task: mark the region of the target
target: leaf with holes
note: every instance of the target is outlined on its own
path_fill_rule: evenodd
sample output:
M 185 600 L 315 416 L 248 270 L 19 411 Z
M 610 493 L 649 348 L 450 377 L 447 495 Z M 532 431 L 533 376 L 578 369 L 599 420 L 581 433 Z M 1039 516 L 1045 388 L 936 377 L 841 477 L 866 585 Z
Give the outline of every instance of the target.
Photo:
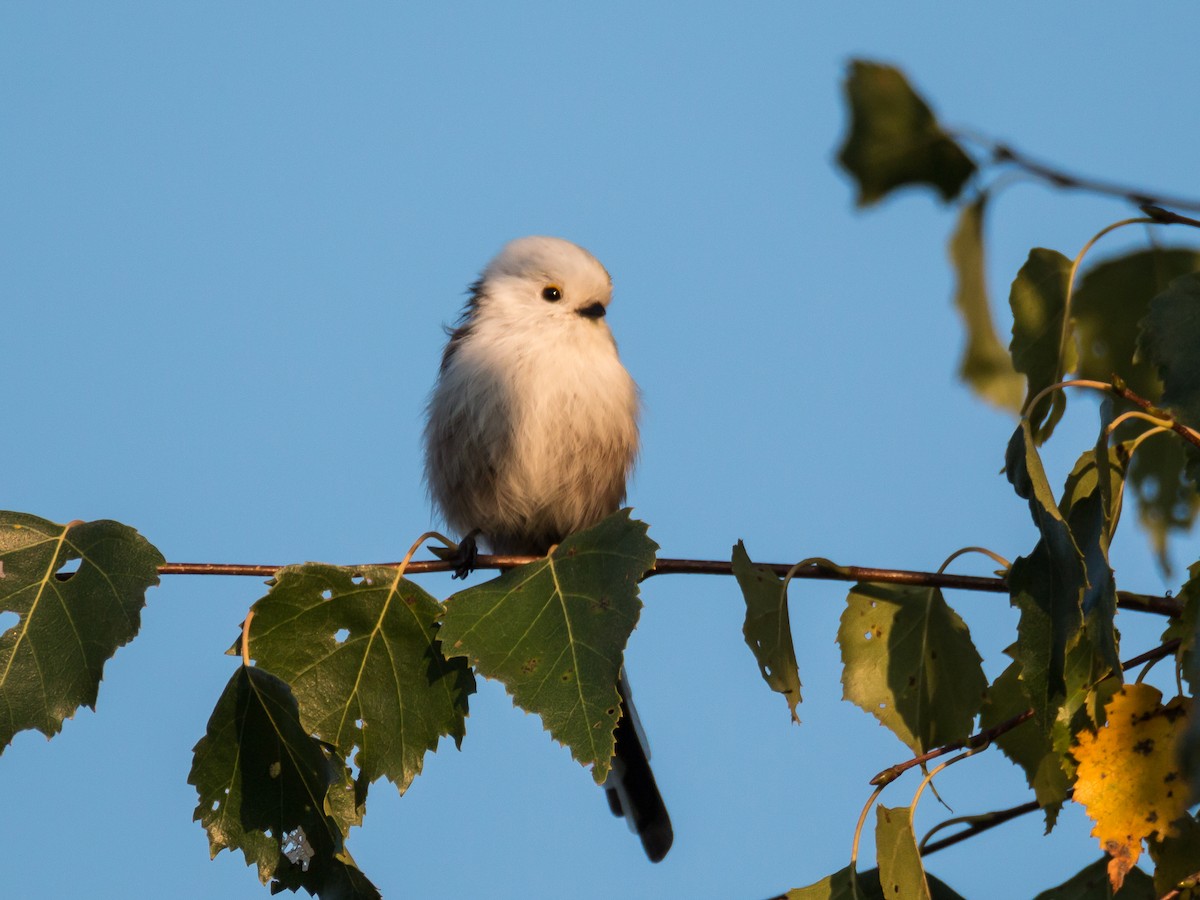
M 858 206 L 871 205 L 899 187 L 924 184 L 936 188 L 944 201 L 955 198 L 976 169 L 975 163 L 941 127 L 927 103 L 916 93 L 900 70 L 890 66 L 856 59 L 852 64 L 844 85 L 850 116 L 849 132 L 837 158 L 841 166 L 858 184 Z
M 912 823 L 911 809 L 907 807 L 889 808 L 881 804 L 877 806 L 876 844 L 881 886 L 885 896 L 909 898 L 913 900 L 931 900 L 931 893 L 926 878 Z
M 880 872 L 878 868 L 859 872 L 853 878 L 850 867 L 846 867 L 810 886 L 790 890 L 785 896 L 787 900 L 894 900 L 895 894 L 885 894 L 880 882 Z M 962 900 L 961 895 L 931 874 L 926 873 L 926 880 L 931 900 Z
M 917 754 L 938 745 L 964 739 L 970 734 L 972 723 L 983 702 L 987 685 L 980 659 L 965 623 L 947 604 L 937 588 L 860 583 L 850 591 L 837 634 L 844 666 L 842 678 L 845 698 L 875 716 Z
M 755 656 L 763 678 L 771 689 L 783 695 L 788 704 L 793 722 L 800 723 L 795 709 L 801 700 L 800 683 L 783 582 L 767 568 L 753 565 L 740 540 L 732 552 L 732 567 L 747 606 L 743 632 L 747 644 Z
M 315 896 L 377 900 L 379 893 L 354 864 L 345 848 L 342 827 L 330 812 L 329 789 L 339 783 L 340 760 L 335 762 L 301 724 L 296 701 L 285 682 L 261 669 L 239 666 L 216 704 L 203 738 L 196 744 L 189 783 L 195 786 L 200 800 L 193 816 L 208 832 L 212 856 L 224 849 L 241 849 L 248 865 L 255 865 L 264 884 L 274 878 L 273 890 L 304 888 Z
M 475 689 L 473 676 L 463 660 L 447 660 L 442 653 L 437 620 L 443 609 L 433 597 L 386 566 L 351 569 L 312 563 L 280 570 L 268 594 L 255 603 L 249 643 L 250 654 L 258 663 L 287 682 L 297 698 L 305 727 L 359 767 L 362 788 L 384 775 L 403 792 L 421 771 L 425 752 L 436 750 L 440 737 L 451 736 L 458 745 L 464 736 L 468 697 Z
M 592 775 L 598 784 L 606 780 L 614 750 L 614 731 L 619 715 L 620 698 L 616 686 L 626 643 L 640 615 L 638 580 L 653 566 L 657 546 L 647 535 L 647 525 L 629 518 L 629 510 L 623 510 L 566 539 L 545 558 L 508 571 L 492 581 L 464 590 L 448 599 L 441 635 L 447 654 L 464 654 L 483 676 L 501 681 L 520 708 L 538 714 L 552 737 L 566 745 L 581 764 L 593 766 Z
M 1068 317 L 1068 285 L 1071 261 L 1056 251 L 1035 247 L 1013 281 L 1010 292 L 1010 306 L 1013 316 L 1012 337 L 1010 351 L 1015 369 L 1027 377 L 1027 402 L 1044 389 L 1062 380 L 1063 373 L 1075 370 L 1077 355 Z M 1065 396 L 1061 390 L 1042 398 L 1028 415 L 1035 426 L 1035 436 L 1039 444 L 1047 439 L 1065 410 Z
M 105 662 L 138 633 L 146 589 L 158 583 L 157 567 L 164 562 L 162 555 L 134 529 L 113 521 L 75 522 L 62 526 L 24 513 L 0 512 L 0 613 L 14 613 L 20 618 L 0 635 L 0 753 L 18 731 L 35 728 L 51 738 L 82 704 L 94 708 Z M 77 563 L 78 568 L 64 580 L 57 576 Z
M 959 367 L 959 377 L 988 402 L 1015 413 L 1020 410 L 1025 388 L 1025 377 L 1015 370 L 1010 354 L 996 333 L 987 291 L 983 236 L 983 222 L 988 196 L 982 193 L 976 200 L 962 207 L 958 223 L 949 245 L 949 253 L 956 277 L 954 301 L 965 326 L 966 341 Z

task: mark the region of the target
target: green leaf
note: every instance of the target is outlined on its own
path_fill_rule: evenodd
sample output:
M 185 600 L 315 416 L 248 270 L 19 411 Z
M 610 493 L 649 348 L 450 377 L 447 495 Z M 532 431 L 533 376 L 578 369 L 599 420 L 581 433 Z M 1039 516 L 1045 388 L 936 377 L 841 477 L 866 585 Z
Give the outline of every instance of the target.
M 199 800 L 194 816 L 207 829 L 212 856 L 224 849 L 241 849 L 248 865 L 256 865 L 262 882 L 275 879 L 273 890 L 302 888 L 323 898 L 379 898 L 379 893 L 355 866 L 344 846 L 344 833 L 327 809 L 329 787 L 339 781 L 337 768 L 300 722 L 296 700 L 283 680 L 259 669 L 239 665 L 216 704 L 203 738 L 196 744 L 189 782 L 196 787 Z M 296 849 L 296 862 L 284 852 Z
M 165 562 L 161 554 L 132 528 L 113 521 L 77 522 L 62 526 L 22 512 L 0 512 L 0 612 L 16 613 L 20 619 L 0 634 L 0 753 L 20 730 L 35 728 L 50 738 L 61 730 L 63 721 L 83 705 L 94 709 L 105 662 L 138 633 L 146 589 L 159 583 L 157 567 Z M 76 560 L 79 568 L 64 581 L 56 573 L 69 571 Z
M 1010 350 L 1014 367 L 1027 378 L 1027 402 L 1044 389 L 1062 380 L 1063 374 L 1075 369 L 1077 356 L 1068 321 L 1068 286 L 1071 261 L 1056 251 L 1035 247 L 1013 281 L 1010 293 L 1010 306 L 1014 317 Z M 1048 438 L 1065 409 L 1066 402 L 1062 391 L 1057 391 L 1039 401 L 1028 417 L 1036 426 L 1035 434 L 1039 444 Z
M 1154 900 L 1157 896 L 1153 888 L 1153 881 L 1145 872 L 1135 867 L 1126 876 L 1121 891 L 1113 893 L 1107 871 L 1108 857 L 1103 857 L 1085 868 L 1067 881 L 1036 896 L 1035 900 L 1114 900 Z
M 1200 353 L 1196 352 L 1200 344 L 1200 273 L 1193 273 L 1173 280 L 1167 289 L 1151 300 L 1149 312 L 1143 321 L 1138 350 L 1147 357 L 1156 368 L 1163 384 L 1162 402 L 1184 423 L 1194 428 L 1200 427 Z
M 850 114 L 849 131 L 838 157 L 839 163 L 858 184 L 857 205 L 865 206 L 876 202 L 900 186 L 926 184 L 936 189 L 945 202 L 955 198 L 976 169 L 975 163 L 939 125 L 928 105 L 911 87 L 902 73 L 894 67 L 855 59 L 851 64 L 844 86 Z
M 788 704 L 793 722 L 800 723 L 795 709 L 801 700 L 801 688 L 783 583 L 770 569 L 752 564 L 742 542 L 738 541 L 732 552 L 732 566 L 746 604 L 746 616 L 743 631 L 746 642 L 755 656 L 763 678 L 771 689 L 783 695 Z
M 625 646 L 639 616 L 638 580 L 653 566 L 657 546 L 647 535 L 647 525 L 629 518 L 629 510 L 623 510 L 564 540 L 547 558 L 513 569 L 486 583 L 464 590 L 447 600 L 441 639 L 448 654 L 465 655 L 483 676 L 501 681 L 520 708 L 538 714 L 551 735 L 569 748 L 579 763 L 592 766 L 595 782 L 603 783 L 611 766 L 620 699 L 616 686 Z
M 1005 755 L 1022 769 L 1028 782 L 1045 814 L 1046 834 L 1053 828 L 1068 791 L 1069 781 L 1062 765 L 1063 755 L 1056 751 L 1045 731 L 1026 723 L 1001 734 L 995 741 Z M 988 689 L 988 697 L 981 712 L 980 725 L 982 729 L 990 729 L 1019 715 L 1029 709 L 1029 702 L 1021 685 L 1019 664 L 1011 663 Z
M 1169 537 L 1174 533 L 1190 531 L 1200 507 L 1200 498 L 1193 475 L 1191 481 L 1186 475 L 1188 457 L 1181 441 L 1173 435 L 1159 435 L 1148 439 L 1140 445 L 1133 457 L 1129 475 L 1129 483 L 1137 500 L 1138 516 L 1164 571 L 1169 572 L 1171 568 L 1167 552 Z M 1120 433 L 1127 433 L 1123 425 Z
M 1026 499 L 1041 537 L 1031 555 L 1015 560 L 1007 577 L 1012 603 L 1021 610 L 1015 656 L 1021 668 L 1022 683 L 1042 729 L 1048 732 L 1066 695 L 1066 654 L 1080 637 L 1083 626 L 1083 596 L 1087 584 L 1084 559 L 1054 499 L 1037 451 L 1029 421 L 1023 421 L 1011 439 L 1006 456 L 1006 472 L 1018 495 Z
M 1200 254 L 1193 250 L 1160 248 L 1137 251 L 1104 261 L 1090 268 L 1081 278 L 1071 300 L 1071 314 L 1079 349 L 1078 377 L 1108 382 L 1116 375 L 1140 396 L 1155 402 L 1161 396 L 1162 385 L 1152 364 L 1136 355 L 1140 323 L 1149 310 L 1151 299 L 1164 290 L 1173 279 L 1200 269 Z
M 987 291 L 983 236 L 983 221 L 988 195 L 982 193 L 976 200 L 962 207 L 957 226 L 949 244 L 949 253 L 956 275 L 955 304 L 962 318 L 966 332 L 966 342 L 959 368 L 959 377 L 984 399 L 996 406 L 1016 413 L 1020 411 L 1025 388 L 1025 378 L 1015 370 L 1007 348 L 1002 344 L 995 330 Z
M 441 736 L 452 736 L 458 746 L 464 736 L 469 694 L 475 689 L 473 676 L 463 660 L 447 660 L 442 653 L 436 620 L 442 613 L 441 604 L 418 586 L 397 576 L 396 569 L 385 567 L 350 569 L 313 563 L 281 569 L 268 594 L 254 604 L 249 649 L 257 663 L 286 681 L 296 696 L 306 730 L 332 745 L 343 758 L 355 760 L 365 785 L 384 775 L 403 792 L 421 771 L 425 753 L 436 749 Z
M 969 736 L 973 719 L 983 703 L 986 687 L 979 654 L 972 643 L 966 624 L 945 602 L 938 588 L 860 583 L 851 588 L 837 634 L 844 666 L 842 678 L 845 698 L 875 716 L 916 753 Z
M 1192 814 L 1174 822 L 1175 834 L 1161 841 L 1148 840 L 1149 851 L 1155 866 L 1153 881 L 1155 898 L 1166 895 L 1180 882 L 1200 872 L 1200 822 Z
M 927 884 L 911 821 L 911 809 L 907 807 L 889 808 L 881 804 L 877 806 L 876 842 L 880 881 L 885 897 L 901 897 L 913 900 L 930 900 L 931 893 Z
M 850 867 L 846 867 L 810 886 L 791 890 L 785 895 L 790 900 L 893 900 L 893 896 L 885 895 L 881 886 L 879 869 L 873 869 L 858 873 L 856 882 L 852 882 Z M 930 873 L 925 874 L 931 900 L 962 900 L 962 896 Z
M 1200 639 L 1200 562 L 1195 562 L 1189 569 L 1189 578 L 1179 590 L 1178 599 L 1182 605 L 1182 615 L 1170 620 L 1161 638 L 1162 643 L 1180 639 L 1180 644 L 1175 654 L 1180 671 L 1187 682 L 1192 696 L 1200 690 L 1200 655 L 1197 651 L 1197 643 Z

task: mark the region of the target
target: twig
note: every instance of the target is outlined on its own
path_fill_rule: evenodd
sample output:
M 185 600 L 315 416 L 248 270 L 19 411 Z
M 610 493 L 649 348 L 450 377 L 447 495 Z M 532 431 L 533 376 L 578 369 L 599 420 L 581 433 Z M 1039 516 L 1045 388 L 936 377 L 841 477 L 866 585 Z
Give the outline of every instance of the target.
M 1038 802 L 1035 800 L 1007 809 L 972 818 L 976 820 L 970 826 L 943 839 L 927 844 L 923 842 L 920 850 L 923 857 L 960 842 L 1018 817 L 1040 809 Z M 941 823 L 938 829 L 965 819 L 959 819 Z M 1067 791 L 1067 797 L 1071 795 L 1074 791 Z
M 1079 190 L 1122 198 L 1139 207 L 1168 207 L 1200 212 L 1200 201 L 1179 197 L 1169 197 L 1137 188 L 1071 174 L 1055 168 L 1048 164 L 1038 161 L 1006 144 L 989 138 L 959 132 L 959 136 L 983 145 L 990 150 L 993 160 L 998 163 L 1009 163 L 1040 179 L 1060 189 Z M 1153 215 L 1148 209 L 1147 214 Z
M 902 584 L 981 592 L 1006 593 L 1008 589 L 1002 578 L 962 575 L 909 570 L 894 570 L 868 567 L 842 566 L 834 569 L 814 564 L 795 571 L 792 577 L 804 579 Z M 168 563 L 157 568 L 160 575 L 215 575 L 272 578 L 284 566 L 264 564 Z M 659 558 L 647 575 L 688 574 L 733 575 L 730 561 Z M 1118 604 L 1121 608 L 1176 617 L 1182 612 L 1181 604 L 1173 598 L 1123 592 L 1118 592 Z M 476 564 L 477 569 L 507 569 L 535 561 L 539 556 L 479 555 Z M 423 574 L 452 571 L 457 564 L 440 559 L 409 562 L 406 573 Z M 794 567 L 787 563 L 754 563 L 783 577 Z M 398 562 L 371 564 L 371 566 L 398 567 Z

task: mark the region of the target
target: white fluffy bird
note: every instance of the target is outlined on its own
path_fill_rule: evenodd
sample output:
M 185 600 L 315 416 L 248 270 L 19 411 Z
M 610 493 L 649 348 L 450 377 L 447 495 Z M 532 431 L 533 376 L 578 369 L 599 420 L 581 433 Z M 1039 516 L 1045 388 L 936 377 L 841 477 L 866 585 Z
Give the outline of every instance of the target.
M 460 321 L 450 334 L 428 410 L 426 431 L 426 477 L 432 499 L 449 525 L 469 538 L 478 533 L 495 554 L 542 555 L 568 535 L 591 525 L 620 508 L 638 449 L 638 388 L 620 361 L 605 315 L 612 293 L 610 274 L 587 250 L 562 239 L 534 236 L 512 241 L 492 260 L 472 287 Z M 605 783 L 613 813 L 626 816 L 651 861 L 664 858 L 674 839 L 670 821 L 649 765 L 644 739 L 623 671 L 618 686 L 622 700 L 612 772 Z

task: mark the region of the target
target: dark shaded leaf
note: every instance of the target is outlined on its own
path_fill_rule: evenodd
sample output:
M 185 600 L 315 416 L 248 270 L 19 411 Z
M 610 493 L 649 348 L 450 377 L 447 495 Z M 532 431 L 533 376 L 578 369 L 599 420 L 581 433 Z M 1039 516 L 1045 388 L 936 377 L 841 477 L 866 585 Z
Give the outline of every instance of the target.
M 856 881 L 857 890 L 852 882 L 850 868 L 846 867 L 814 884 L 803 888 L 793 889 L 786 894 L 787 900 L 893 900 L 895 895 L 885 895 L 880 882 L 880 873 L 877 868 L 858 873 Z M 962 900 L 962 896 L 930 873 L 925 874 L 931 900 Z
M 939 589 L 916 586 L 858 583 L 850 591 L 837 634 L 844 666 L 842 678 L 844 697 L 874 715 L 917 754 L 938 745 L 966 738 L 985 696 L 986 684 L 979 657 L 965 623 L 945 602 Z
M 250 635 L 250 653 L 259 664 L 292 685 L 306 730 L 332 745 L 344 759 L 353 759 L 365 784 L 385 775 L 403 792 L 421 771 L 425 752 L 436 750 L 440 737 L 451 736 L 459 745 L 465 732 L 468 696 L 475 690 L 473 675 L 462 659 L 448 660 L 442 654 L 436 620 L 442 613 L 442 605 L 414 583 L 398 577 L 395 569 L 384 567 L 350 569 L 313 563 L 281 569 L 267 595 L 255 603 Z
M 771 689 L 783 695 L 787 701 L 793 722 L 800 723 L 795 709 L 801 700 L 801 687 L 782 579 L 778 578 L 769 568 L 753 566 L 741 540 L 732 550 L 732 566 L 746 604 L 746 615 L 743 631 L 746 642 L 755 656 L 763 678 Z
M 1069 780 L 1063 765 L 1064 755 L 1055 750 L 1046 732 L 1031 723 L 1025 723 L 998 736 L 995 742 L 1006 756 L 1021 768 L 1045 815 L 1047 834 L 1053 828 L 1069 787 Z M 1020 682 L 1020 667 L 1012 662 L 988 689 L 988 697 L 981 712 L 980 725 L 982 729 L 990 729 L 1017 716 L 1029 709 L 1029 702 Z
M 984 258 L 983 223 L 987 200 L 987 194 L 981 194 L 978 198 L 962 207 L 957 226 L 949 244 L 949 255 L 956 274 L 955 304 L 962 318 L 966 333 L 966 342 L 959 368 L 959 377 L 984 399 L 996 406 L 1016 413 L 1020 411 L 1025 391 L 1025 378 L 1015 370 L 1007 347 L 1000 341 L 994 326 L 987 290 Z
M 1014 317 L 1010 350 L 1014 367 L 1027 378 L 1027 402 L 1044 389 L 1061 381 L 1064 373 L 1076 367 L 1076 351 L 1067 319 L 1068 287 L 1071 261 L 1056 251 L 1035 247 L 1013 282 L 1010 293 L 1010 306 Z M 1065 409 L 1066 402 L 1062 391 L 1057 391 L 1038 402 L 1029 415 L 1039 444 L 1049 437 Z
M 911 809 L 907 807 L 889 808 L 881 804 L 877 806 L 876 843 L 880 882 L 885 897 L 901 897 L 916 900 L 930 900 L 931 894 L 927 884 L 911 821 Z
M 303 888 L 325 900 L 337 898 L 379 898 L 378 892 L 352 862 L 344 846 L 344 834 L 326 807 L 329 787 L 339 780 L 337 768 L 321 746 L 301 725 L 295 698 L 283 681 L 264 671 L 241 665 L 231 678 L 214 709 L 204 737 L 196 744 L 189 782 L 196 787 L 199 800 L 194 816 L 207 830 L 212 856 L 224 849 L 241 849 L 249 865 L 255 865 L 263 883 L 274 879 L 273 890 Z
M 1107 872 L 1108 857 L 1104 857 L 1089 865 L 1067 881 L 1036 896 L 1035 900 L 1156 900 L 1152 878 L 1136 867 L 1126 876 L 1124 885 L 1119 892 L 1113 893 Z
M 1179 590 L 1178 599 L 1182 606 L 1182 614 L 1169 622 L 1161 638 L 1163 644 L 1176 639 L 1181 641 L 1175 655 L 1181 672 L 1193 696 L 1200 690 L 1200 656 L 1197 652 L 1197 642 L 1200 638 L 1200 568 L 1200 561 L 1189 566 L 1189 578 Z
M 1007 474 L 1018 495 L 1026 499 L 1041 537 L 1032 553 L 1015 561 L 1007 576 L 1012 603 L 1021 610 L 1015 656 L 1020 666 L 1022 684 L 1041 728 L 1048 733 L 1067 694 L 1066 671 L 1067 651 L 1079 640 L 1083 626 L 1083 597 L 1087 585 L 1085 562 L 1056 503 L 1036 449 L 1030 423 L 1023 421 L 1011 439 L 1006 457 Z
M 1173 279 L 1200 269 L 1200 254 L 1191 249 L 1160 249 L 1138 251 L 1100 262 L 1081 276 L 1071 302 L 1071 313 L 1079 349 L 1078 377 L 1108 382 L 1116 375 L 1140 396 L 1155 402 L 1160 397 L 1162 386 L 1152 363 L 1137 356 L 1139 326 L 1149 309 L 1151 299 L 1164 290 Z
M 565 539 L 548 557 L 508 571 L 492 581 L 465 590 L 448 599 L 440 637 L 447 654 L 465 655 L 482 675 L 501 681 L 520 708 L 538 714 L 553 737 L 570 748 L 573 756 L 584 765 L 590 765 L 597 784 L 606 780 L 614 750 L 614 731 L 619 715 L 620 696 L 616 686 L 626 643 L 640 615 L 638 580 L 653 566 L 657 546 L 647 535 L 647 525 L 629 518 L 629 510 L 621 510 L 591 528 Z
M 1151 300 L 1149 312 L 1143 322 L 1138 348 L 1156 368 L 1163 385 L 1162 401 L 1181 422 L 1193 428 L 1200 428 L 1200 347 L 1200 273 L 1193 273 L 1173 280 L 1167 289 Z
M 1200 874 L 1200 823 L 1194 815 L 1187 815 L 1174 823 L 1175 834 L 1160 841 L 1152 840 L 1148 842 L 1149 852 L 1155 866 L 1153 881 L 1155 898 L 1164 896 L 1180 882 Z M 1186 892 L 1179 900 L 1189 900 Z
M 928 105 L 911 87 L 901 72 L 894 67 L 855 59 L 851 64 L 844 86 L 850 117 L 849 131 L 837 159 L 858 185 L 857 205 L 865 206 L 876 202 L 898 187 L 924 184 L 935 188 L 945 201 L 955 198 L 976 169 L 975 163 L 939 125 Z
M 62 526 L 24 513 L 0 512 L 0 612 L 16 613 L 20 620 L 0 634 L 0 753 L 18 731 L 34 728 L 51 738 L 82 704 L 94 709 L 105 662 L 138 633 L 146 589 L 159 583 L 157 567 L 165 562 L 160 552 L 132 528 L 113 521 L 77 522 Z M 64 581 L 55 576 L 61 570 L 69 571 L 76 560 L 79 568 Z
M 1136 497 L 1139 521 L 1145 530 L 1162 568 L 1169 573 L 1168 541 L 1171 534 L 1190 530 L 1200 509 L 1200 497 L 1194 475 L 1189 479 L 1185 473 L 1189 455 L 1182 443 L 1175 435 L 1156 435 L 1142 442 L 1133 456 L 1129 474 L 1129 483 Z M 1135 431 L 1122 426 L 1118 433 L 1125 435 Z

